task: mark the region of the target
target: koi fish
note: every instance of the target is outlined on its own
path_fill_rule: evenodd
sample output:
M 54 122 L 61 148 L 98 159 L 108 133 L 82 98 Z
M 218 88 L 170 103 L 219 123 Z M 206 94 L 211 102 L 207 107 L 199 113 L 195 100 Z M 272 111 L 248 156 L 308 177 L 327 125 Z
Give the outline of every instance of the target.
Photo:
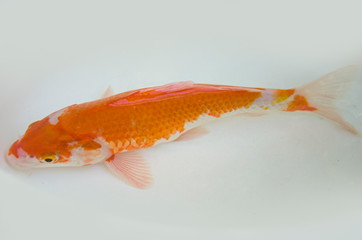
M 317 114 L 333 121 L 354 134 L 358 134 L 357 130 L 343 119 L 333 104 L 345 91 L 352 80 L 356 69 L 353 65 L 336 71 L 301 87 L 292 89 L 269 89 L 219 85 L 199 84 L 191 82 L 182 82 L 130 91 L 110 96 L 94 101 L 69 106 L 53 113 L 41 120 L 31 123 L 23 136 L 12 144 L 6 157 L 9 164 L 18 168 L 57 167 L 67 167 L 84 166 L 104 162 L 113 173 L 129 185 L 141 189 L 148 188 L 152 182 L 152 176 L 148 163 L 139 153 L 138 149 L 148 148 L 178 139 L 194 138 L 205 133 L 201 127 L 205 123 L 222 118 L 241 114 L 250 115 L 267 113 L 273 111 L 295 112 L 299 111 Z

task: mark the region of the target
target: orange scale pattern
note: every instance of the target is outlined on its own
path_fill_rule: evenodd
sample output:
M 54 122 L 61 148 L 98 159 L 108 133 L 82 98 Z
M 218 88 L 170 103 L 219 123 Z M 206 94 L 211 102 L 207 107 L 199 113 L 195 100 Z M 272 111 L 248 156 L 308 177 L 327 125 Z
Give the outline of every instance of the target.
M 314 111 L 318 109 L 310 106 L 307 100 L 304 96 L 299 95 L 295 95 L 292 101 L 289 103 L 287 108 L 286 111 Z
M 100 137 L 106 140 L 114 153 L 150 147 L 158 141 L 162 139 L 170 139 L 174 134 L 181 133 L 185 130 L 185 123 L 196 121 L 202 115 L 208 114 L 209 116 L 219 117 L 223 114 L 242 108 L 249 108 L 257 98 L 261 97 L 261 90 L 251 88 L 249 91 L 237 88 L 233 90 L 228 89 L 224 89 L 206 85 L 196 85 L 191 89 L 183 89 L 170 92 L 168 91 L 134 91 L 129 95 L 123 93 L 109 98 L 72 106 L 67 113 L 61 116 L 62 127 L 68 132 L 72 132 L 73 135 L 86 137 L 91 141 L 96 138 Z

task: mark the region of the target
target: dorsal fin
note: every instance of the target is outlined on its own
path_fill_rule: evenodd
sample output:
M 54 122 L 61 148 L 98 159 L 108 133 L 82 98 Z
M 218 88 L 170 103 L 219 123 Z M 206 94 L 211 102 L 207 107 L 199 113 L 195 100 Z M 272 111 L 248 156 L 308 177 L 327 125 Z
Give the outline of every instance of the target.
M 151 91 L 164 92 L 166 93 L 179 91 L 191 88 L 195 85 L 193 81 L 184 81 L 180 82 L 177 82 L 164 85 L 143 89 L 140 91 L 144 90 L 145 91 Z
M 114 95 L 114 91 L 111 86 L 108 86 L 108 87 L 102 95 L 101 98 L 106 98 L 111 96 Z
M 152 101 L 156 101 L 165 98 L 169 97 L 173 97 L 180 93 L 186 93 L 190 91 L 194 91 L 195 84 L 191 81 L 185 81 L 183 82 L 178 82 L 155 87 L 145 88 L 129 92 L 128 94 L 124 96 L 120 99 L 119 99 L 109 104 L 112 106 L 119 106 L 133 104 L 137 104 Z
M 183 95 L 192 94 L 199 92 L 204 92 L 227 91 L 245 91 L 249 92 L 251 91 L 256 92 L 260 92 L 264 89 L 253 88 L 249 88 L 232 86 L 221 85 L 201 84 L 196 84 L 191 81 L 186 81 L 182 82 L 178 82 L 156 87 L 145 88 L 124 93 L 121 95 L 115 95 L 119 97 L 110 103 L 111 106 L 119 106 L 140 104 L 142 103 L 159 101 L 161 100 L 179 97 Z

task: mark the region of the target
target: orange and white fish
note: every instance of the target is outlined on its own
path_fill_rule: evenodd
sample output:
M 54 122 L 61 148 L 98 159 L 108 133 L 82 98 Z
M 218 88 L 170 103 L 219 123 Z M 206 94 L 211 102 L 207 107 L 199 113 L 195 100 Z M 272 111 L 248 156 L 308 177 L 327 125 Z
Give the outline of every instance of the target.
M 181 82 L 162 86 L 141 89 L 118 94 L 90 102 L 72 105 L 55 112 L 39 121 L 30 124 L 25 134 L 10 147 L 7 157 L 8 163 L 19 168 L 84 166 L 104 162 L 110 169 L 114 173 L 130 185 L 142 189 L 149 187 L 152 181 L 152 177 L 148 164 L 139 154 L 137 150 L 176 140 L 181 136 L 194 136 L 203 132 L 198 130 L 201 125 L 214 120 L 229 116 L 241 114 L 251 115 L 279 111 L 291 112 L 300 111 L 315 113 L 336 122 L 352 133 L 358 134 L 357 130 L 343 119 L 334 106 L 334 102 L 345 90 L 353 78 L 356 67 L 350 66 L 336 71 L 301 87 L 293 89 L 271 89 L 202 84 L 196 84 L 192 82 Z

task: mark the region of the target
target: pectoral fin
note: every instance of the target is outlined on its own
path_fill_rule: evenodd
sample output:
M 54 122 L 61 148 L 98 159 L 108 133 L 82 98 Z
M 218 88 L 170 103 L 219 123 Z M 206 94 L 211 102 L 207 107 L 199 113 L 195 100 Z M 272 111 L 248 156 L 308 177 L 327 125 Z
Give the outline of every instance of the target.
M 145 189 L 149 188 L 152 183 L 152 177 L 149 165 L 137 151 L 131 151 L 127 152 L 121 153 L 116 154 L 109 159 L 105 161 L 106 166 L 117 176 L 122 180 L 129 185 L 139 189 Z

